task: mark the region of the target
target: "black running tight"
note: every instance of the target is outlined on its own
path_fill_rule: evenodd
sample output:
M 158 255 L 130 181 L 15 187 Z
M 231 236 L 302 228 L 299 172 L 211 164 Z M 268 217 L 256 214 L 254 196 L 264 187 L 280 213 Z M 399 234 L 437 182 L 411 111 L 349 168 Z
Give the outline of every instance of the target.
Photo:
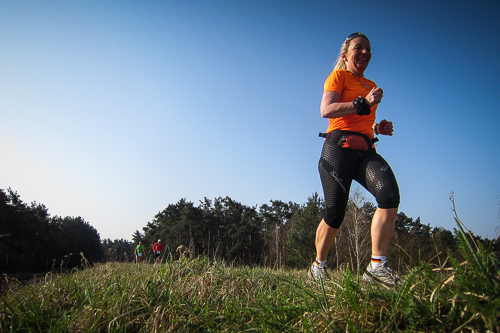
M 374 148 L 370 148 L 366 151 L 355 150 L 339 147 L 334 140 L 328 138 L 324 144 L 319 164 L 319 171 L 324 192 L 326 208 L 325 217 L 326 224 L 334 228 L 339 228 L 344 218 L 348 200 L 350 187 L 353 180 L 357 181 L 375 197 L 379 208 L 389 209 L 390 208 L 398 208 L 400 199 L 398 185 L 394 174 L 388 163 L 378 154 Z

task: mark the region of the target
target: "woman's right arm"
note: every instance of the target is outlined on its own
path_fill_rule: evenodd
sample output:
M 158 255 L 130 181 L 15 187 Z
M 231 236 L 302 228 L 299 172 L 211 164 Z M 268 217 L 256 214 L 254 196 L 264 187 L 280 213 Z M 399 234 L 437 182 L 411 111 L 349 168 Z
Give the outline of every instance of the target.
M 340 94 L 335 91 L 324 91 L 320 107 L 321 114 L 323 118 L 336 118 L 356 113 L 356 110 L 352 102 L 339 102 L 340 98 Z M 383 96 L 383 91 L 380 87 L 375 87 L 367 94 L 365 98 L 370 106 L 380 103 Z
M 353 102 L 345 102 L 343 103 L 339 102 L 340 98 L 340 94 L 335 91 L 324 91 L 320 107 L 320 111 L 323 118 L 336 118 L 356 113 L 356 110 L 352 103 Z

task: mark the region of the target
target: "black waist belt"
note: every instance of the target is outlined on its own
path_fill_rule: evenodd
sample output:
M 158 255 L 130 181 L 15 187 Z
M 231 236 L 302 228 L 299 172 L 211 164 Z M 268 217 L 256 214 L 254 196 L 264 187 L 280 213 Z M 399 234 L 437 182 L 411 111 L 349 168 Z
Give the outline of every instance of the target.
M 320 132 L 319 135 L 319 137 L 327 138 L 327 135 L 330 133 L 326 133 Z M 377 138 L 372 138 L 374 139 L 368 138 L 371 142 L 373 144 L 379 141 L 379 139 Z M 360 135 L 364 136 L 363 134 L 359 133 L 357 134 Z M 349 132 L 352 133 L 354 132 Z

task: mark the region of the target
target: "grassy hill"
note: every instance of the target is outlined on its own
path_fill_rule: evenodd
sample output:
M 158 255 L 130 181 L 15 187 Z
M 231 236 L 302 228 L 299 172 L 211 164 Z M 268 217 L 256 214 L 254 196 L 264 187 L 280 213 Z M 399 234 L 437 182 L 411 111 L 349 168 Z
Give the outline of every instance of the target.
M 314 284 L 308 279 L 306 270 L 278 270 L 256 267 L 234 267 L 224 262 L 211 262 L 204 258 L 168 260 L 160 265 L 123 263 L 105 263 L 92 266 L 87 264 L 82 269 L 69 272 L 50 273 L 21 286 L 10 280 L 9 289 L 0 299 L 0 332 L 7 332 L 288 332 L 500 332 L 500 271 L 498 258 L 492 251 L 468 242 L 462 232 L 461 250 L 466 262 L 460 262 L 445 255 L 443 267 L 432 267 L 423 263 L 404 277 L 401 286 L 388 290 L 363 282 L 360 276 L 352 275 L 350 270 L 331 272 L 332 280 Z

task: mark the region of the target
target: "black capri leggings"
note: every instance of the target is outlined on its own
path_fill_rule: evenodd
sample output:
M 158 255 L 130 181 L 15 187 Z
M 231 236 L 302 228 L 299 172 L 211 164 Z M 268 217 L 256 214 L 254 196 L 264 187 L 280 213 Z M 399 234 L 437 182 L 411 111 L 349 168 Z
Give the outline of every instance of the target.
M 325 140 L 319 164 L 319 171 L 324 192 L 326 206 L 325 219 L 326 224 L 334 228 L 339 228 L 344 218 L 349 196 L 349 191 L 353 180 L 357 181 L 375 197 L 379 208 L 389 209 L 398 207 L 400 201 L 399 188 L 394 174 L 388 163 L 371 147 L 366 151 L 343 148 L 338 145 L 339 135 L 329 134 Z

